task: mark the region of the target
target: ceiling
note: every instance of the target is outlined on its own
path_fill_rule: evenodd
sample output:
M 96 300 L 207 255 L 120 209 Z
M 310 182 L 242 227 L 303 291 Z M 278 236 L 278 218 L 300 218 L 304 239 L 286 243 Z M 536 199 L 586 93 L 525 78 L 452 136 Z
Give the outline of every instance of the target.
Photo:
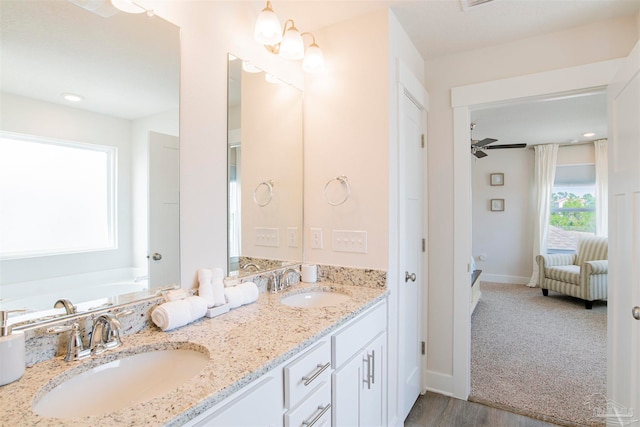
M 176 33 L 169 32 L 160 18 L 146 19 L 141 15 L 117 14 L 107 19 L 91 14 L 64 0 L 22 1 L 0 0 L 0 19 L 2 58 L 2 89 L 15 93 L 60 101 L 60 90 L 50 91 L 44 87 L 52 81 L 72 84 L 79 88 L 64 91 L 79 92 L 89 101 L 104 97 L 112 105 L 86 107 L 94 111 L 105 112 L 117 105 L 118 116 L 129 118 L 141 117 L 155 110 L 175 107 L 178 92 L 164 93 L 157 89 L 172 87 L 168 82 L 177 79 L 179 67 L 174 58 L 168 64 L 163 57 L 163 47 L 169 45 L 178 50 Z M 476 49 L 611 18 L 640 12 L 640 0 L 497 0 L 464 10 L 459 0 L 402 0 L 364 1 L 273 0 L 273 8 L 281 19 L 294 18 L 297 26 L 303 31 L 311 31 L 390 7 L 426 60 L 458 52 Z M 499 138 L 502 143 L 575 139 L 588 129 L 606 133 L 606 107 L 593 105 L 603 98 L 582 96 L 556 105 L 549 101 L 528 106 L 509 106 L 474 112 L 474 119 L 478 124 L 474 138 L 487 134 Z M 127 88 L 112 90 L 106 84 L 90 85 L 86 76 L 92 76 L 105 83 L 110 76 L 124 75 L 132 82 Z M 114 51 L 115 46 L 125 49 L 121 54 L 128 64 L 124 69 L 117 59 L 99 62 L 95 52 Z M 92 68 L 83 68 L 87 63 L 60 63 L 61 58 L 96 58 Z M 152 46 L 142 55 L 125 48 L 150 41 Z M 549 136 L 554 118 L 568 132 Z M 60 40 L 72 47 L 61 52 L 50 49 L 54 40 Z M 142 19 L 159 25 L 159 34 L 150 26 L 140 30 Z M 121 22 L 113 30 L 97 27 L 104 22 Z M 58 31 L 37 16 L 47 20 L 55 17 L 59 22 Z M 70 22 L 61 22 L 61 7 L 70 12 Z M 252 0 L 257 15 L 266 2 L 260 0 Z M 136 102 L 145 98 L 144 91 L 155 95 L 145 104 Z M 50 59 L 49 66 L 35 60 L 42 57 Z M 106 95 L 91 92 L 97 89 L 105 89 Z M 575 129 L 568 130 L 568 123 L 576 123 Z M 82 71 L 77 75 L 72 75 L 70 70 Z M 571 119 L 561 115 L 574 113 Z M 579 123 L 579 117 L 590 122 Z M 554 112 L 540 113 L 547 108 Z M 84 0 L 72 0 L 79 4 Z M 133 33 L 126 27 L 134 27 Z M 36 73 L 44 69 L 47 73 Z

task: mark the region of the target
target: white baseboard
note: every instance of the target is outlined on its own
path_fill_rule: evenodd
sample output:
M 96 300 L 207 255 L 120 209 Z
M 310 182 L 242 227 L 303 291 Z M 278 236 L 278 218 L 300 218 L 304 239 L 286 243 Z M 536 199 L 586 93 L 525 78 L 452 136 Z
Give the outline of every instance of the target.
M 492 282 L 508 284 L 512 284 L 525 285 L 529 283 L 530 277 L 513 276 L 509 275 L 489 274 L 483 272 L 480 278 L 480 281 Z
M 453 396 L 453 376 L 439 373 L 432 371 L 426 370 L 426 390 L 440 394 L 446 396 Z

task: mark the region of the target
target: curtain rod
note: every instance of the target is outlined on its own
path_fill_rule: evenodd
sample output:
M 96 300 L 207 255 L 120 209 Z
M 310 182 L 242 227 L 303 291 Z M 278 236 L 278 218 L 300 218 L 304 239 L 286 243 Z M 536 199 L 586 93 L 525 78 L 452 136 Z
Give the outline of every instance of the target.
M 588 141 L 584 141 L 573 143 L 560 143 L 556 144 L 560 147 L 569 146 L 574 146 L 592 144 L 595 142 L 600 141 L 606 141 L 609 139 L 605 138 L 600 139 Z M 534 149 L 535 146 L 540 145 L 544 145 L 551 144 L 553 143 L 543 143 L 541 144 L 536 144 L 528 145 L 527 148 L 530 149 Z

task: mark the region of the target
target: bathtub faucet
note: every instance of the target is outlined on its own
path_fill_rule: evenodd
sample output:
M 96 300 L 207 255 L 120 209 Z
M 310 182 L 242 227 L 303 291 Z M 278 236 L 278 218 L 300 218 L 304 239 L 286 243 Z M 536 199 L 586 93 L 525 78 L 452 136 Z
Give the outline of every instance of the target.
M 71 301 L 65 298 L 62 298 L 55 302 L 54 307 L 55 308 L 60 308 L 64 307 L 66 311 L 66 314 L 70 315 L 71 314 L 75 314 L 77 310 L 77 307 L 71 303 Z
M 144 275 L 146 276 L 137 276 L 134 280 L 135 283 L 138 283 L 143 280 L 148 280 L 148 276 Z

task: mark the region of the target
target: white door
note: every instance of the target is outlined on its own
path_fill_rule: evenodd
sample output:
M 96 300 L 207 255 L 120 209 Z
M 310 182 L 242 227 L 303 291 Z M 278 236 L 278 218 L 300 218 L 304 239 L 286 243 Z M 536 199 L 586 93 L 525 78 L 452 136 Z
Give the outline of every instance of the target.
M 405 93 L 401 93 L 399 109 L 400 173 L 400 209 L 399 213 L 400 233 L 399 239 L 400 245 L 399 252 L 400 262 L 398 326 L 399 330 L 399 407 L 401 419 L 405 419 L 420 393 L 421 349 L 421 290 L 423 279 L 421 270 L 422 226 L 422 185 L 423 153 L 422 143 L 423 127 L 423 110 Z
M 158 133 L 149 132 L 149 243 L 148 247 L 149 269 L 149 282 L 155 288 L 176 284 L 180 284 L 179 222 L 179 141 L 177 137 Z
M 625 65 L 609 88 L 609 263 L 608 284 L 609 288 L 608 307 L 608 400 L 606 410 L 608 425 L 640 426 L 640 347 L 640 321 L 632 317 L 632 308 L 640 306 L 640 79 L 640 41 L 630 55 Z

